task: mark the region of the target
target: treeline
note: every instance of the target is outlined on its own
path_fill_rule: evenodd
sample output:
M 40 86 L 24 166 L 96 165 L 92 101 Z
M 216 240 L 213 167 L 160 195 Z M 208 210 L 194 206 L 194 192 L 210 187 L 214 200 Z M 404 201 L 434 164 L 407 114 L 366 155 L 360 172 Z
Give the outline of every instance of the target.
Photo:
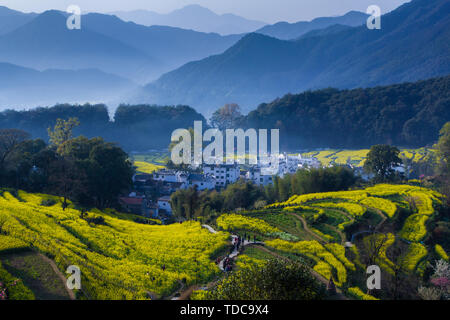
M 439 131 L 446 122 L 450 120 L 450 76 L 412 83 L 408 83 L 372 88 L 348 90 L 327 89 L 315 91 L 309 91 L 296 95 L 287 95 L 270 103 L 261 105 L 247 116 L 240 119 L 240 125 L 251 128 L 280 128 L 280 141 L 283 149 L 316 148 L 326 147 L 335 148 L 348 148 L 352 149 L 363 148 L 378 144 L 386 144 L 407 147 L 422 147 L 433 143 L 438 140 Z
M 44 107 L 23 111 L 6 110 L 0 113 L 0 129 L 6 129 L 15 128 L 23 130 L 31 134 L 34 139 L 40 138 L 48 142 L 47 129 L 54 126 L 57 119 L 64 119 L 75 118 L 79 119 L 81 125 L 73 130 L 75 135 L 82 135 L 89 138 L 101 137 L 108 141 L 114 141 L 127 151 L 147 151 L 151 149 L 158 149 L 167 148 L 170 142 L 172 132 L 179 128 L 188 128 L 193 126 L 193 122 L 197 120 L 205 122 L 204 117 L 188 106 L 166 106 L 162 107 L 150 105 L 120 105 L 111 119 L 106 106 L 102 104 L 94 105 L 87 104 L 83 105 L 75 105 L 63 104 L 52 107 Z
M 334 166 L 336 167 L 313 169 L 303 169 L 296 172 L 295 174 L 287 175 L 283 178 L 275 177 L 273 185 L 271 184 L 264 187 L 256 185 L 251 182 L 242 180 L 228 186 L 223 191 L 209 190 L 199 191 L 194 187 L 184 190 L 179 190 L 172 194 L 171 199 L 172 210 L 177 218 L 190 219 L 202 218 L 207 220 L 225 212 L 240 211 L 257 209 L 261 209 L 268 204 L 280 201 L 285 201 L 294 195 L 319 192 L 324 192 L 346 190 L 353 186 L 357 183 L 357 178 L 352 170 L 343 166 Z
M 72 130 L 78 123 L 74 118 L 66 121 L 58 120 L 53 130 L 49 130 L 50 140 L 49 145 L 43 139 L 31 139 L 29 134 L 19 129 L 0 129 L 0 189 L 9 188 L 16 190 L 23 190 L 31 192 L 56 195 L 63 198 L 63 208 L 66 208 L 69 199 L 82 209 L 94 207 L 101 208 L 113 208 L 117 207 L 118 196 L 131 188 L 134 171 L 126 153 L 115 144 L 106 142 L 101 138 L 72 137 Z M 55 203 L 45 203 L 42 205 L 52 205 Z
M 327 89 L 315 91 L 309 91 L 296 95 L 287 95 L 270 103 L 261 105 L 246 116 L 242 115 L 236 105 L 227 105 L 215 112 L 210 122 L 221 129 L 231 128 L 280 129 L 280 141 L 282 150 L 289 150 L 325 148 L 365 148 L 378 144 L 386 144 L 404 147 L 421 147 L 434 143 L 438 138 L 439 131 L 443 124 L 450 120 L 450 76 L 412 83 L 407 83 L 373 88 L 348 90 Z M 27 111 L 16 111 L 8 110 L 0 113 L 0 128 L 18 128 L 30 133 L 33 138 L 46 139 L 46 129 L 54 124 L 57 118 L 67 119 L 71 117 L 77 117 L 82 125 L 76 129 L 75 133 L 90 137 L 100 136 L 109 141 L 115 141 L 127 151 L 147 151 L 151 149 L 163 149 L 169 145 L 172 132 L 179 128 L 190 128 L 196 120 L 205 122 L 205 118 L 191 107 L 185 106 L 125 105 L 119 106 L 111 120 L 106 105 L 88 105 L 77 106 L 64 104 L 48 108 L 39 108 Z

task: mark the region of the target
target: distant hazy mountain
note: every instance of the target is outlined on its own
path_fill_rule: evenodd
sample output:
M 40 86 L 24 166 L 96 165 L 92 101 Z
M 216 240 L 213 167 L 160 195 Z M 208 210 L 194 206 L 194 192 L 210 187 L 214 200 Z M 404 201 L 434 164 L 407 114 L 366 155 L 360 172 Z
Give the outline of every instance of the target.
M 336 24 L 323 29 L 318 29 L 310 31 L 297 38 L 296 40 L 298 40 L 315 37 L 321 37 L 339 33 L 345 30 L 348 30 L 354 27 L 344 25 Z
M 92 13 L 82 17 L 82 23 L 83 27 L 100 34 L 113 38 L 146 54 L 155 58 L 161 62 L 160 70 L 167 72 L 179 67 L 188 62 L 205 58 L 212 55 L 222 53 L 240 40 L 244 35 L 239 35 L 221 36 L 215 33 L 205 33 L 165 26 L 144 26 L 131 22 L 125 22 L 115 16 Z
M 322 36 L 308 37 L 294 41 L 284 41 L 256 33 L 248 35 L 221 55 L 213 56 L 200 61 L 189 63 L 182 67 L 161 77 L 157 82 L 147 85 L 145 94 L 153 103 L 176 104 L 187 104 L 197 108 L 202 112 L 207 113 L 226 103 L 234 102 L 239 103 L 244 110 L 249 110 L 264 101 L 270 101 L 287 93 L 295 93 L 310 89 L 329 87 L 345 88 L 366 87 L 412 81 L 450 74 L 450 2 L 446 0 L 414 0 L 383 16 L 381 30 L 370 30 L 365 26 L 351 28 L 335 33 L 329 32 Z
M 221 36 L 213 33 L 202 33 L 178 28 L 159 26 L 147 27 L 130 22 L 126 22 L 114 16 L 99 14 L 92 14 L 84 15 L 81 20 L 81 30 L 67 30 L 65 13 L 57 11 L 48 11 L 38 16 L 23 15 L 32 21 L 21 20 L 21 25 L 6 34 L 0 35 L 0 62 L 6 62 L 31 68 L 41 70 L 52 68 L 59 69 L 73 69 L 96 68 L 108 73 L 116 74 L 130 79 L 139 83 L 146 83 L 156 79 L 164 73 L 179 67 L 188 62 L 205 58 L 211 55 L 222 53 L 241 39 L 242 35 Z M 12 19 L 16 15 L 21 17 L 21 13 L 5 10 L 5 15 Z
M 213 32 L 225 35 L 245 33 L 252 32 L 266 25 L 264 22 L 249 20 L 233 14 L 227 14 L 219 15 L 206 8 L 196 5 L 190 5 L 167 14 L 161 14 L 151 11 L 139 10 L 127 12 L 114 12 L 113 14 L 126 21 L 132 21 L 136 23 L 148 26 L 154 25 L 178 27 L 185 29 L 190 29 L 203 32 Z
M 17 28 L 31 21 L 36 15 L 35 13 L 26 14 L 18 11 L 12 10 L 4 6 L 0 6 L 0 35 L 2 35 L 12 31 Z
M 79 30 L 69 30 L 66 25 L 66 18 L 58 11 L 47 11 L 34 19 L 30 22 L 7 34 L 0 37 L 0 61 L 41 70 L 52 68 L 59 69 L 78 69 L 95 68 L 139 81 L 145 81 L 145 79 L 151 79 L 158 74 L 162 66 L 160 62 L 141 51 L 123 43 L 116 39 L 92 31 L 83 27 Z
M 361 12 L 352 11 L 342 16 L 334 17 L 323 17 L 317 18 L 311 21 L 303 21 L 295 23 L 280 22 L 272 25 L 268 25 L 256 31 L 258 33 L 284 40 L 295 39 L 313 30 L 323 29 L 337 24 L 347 26 L 360 26 L 366 22 L 368 18 L 368 15 Z
M 29 107 L 53 105 L 59 102 L 68 103 L 103 102 L 119 102 L 132 90 L 136 88 L 135 84 L 122 78 L 93 69 L 72 71 L 73 70 L 47 70 L 42 72 L 27 68 L 5 63 L 0 63 L 0 111 L 9 108 L 15 109 Z

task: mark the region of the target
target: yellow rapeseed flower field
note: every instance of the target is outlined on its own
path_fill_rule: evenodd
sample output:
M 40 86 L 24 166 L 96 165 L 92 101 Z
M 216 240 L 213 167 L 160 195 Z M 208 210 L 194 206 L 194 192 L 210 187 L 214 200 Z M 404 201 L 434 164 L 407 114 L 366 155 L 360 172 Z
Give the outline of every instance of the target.
M 121 219 L 110 213 L 103 213 L 97 210 L 88 213 L 89 217 L 104 217 L 105 225 L 94 225 L 81 218 L 79 211 L 70 207 L 63 211 L 60 202 L 48 208 L 41 205 L 44 196 L 19 192 L 18 198 L 5 191 L 0 198 L 0 221 L 4 221 L 1 231 L 8 236 L 0 236 L 0 250 L 26 246 L 36 249 L 54 259 L 58 266 L 64 272 L 69 265 L 77 265 L 81 268 L 83 293 L 90 299 L 148 299 L 151 293 L 158 296 L 167 296 L 180 287 L 183 280 L 188 284 L 207 282 L 221 272 L 212 260 L 214 254 L 226 246 L 229 235 L 223 232 L 212 234 L 196 222 L 189 222 L 164 226 L 139 224 L 132 221 Z

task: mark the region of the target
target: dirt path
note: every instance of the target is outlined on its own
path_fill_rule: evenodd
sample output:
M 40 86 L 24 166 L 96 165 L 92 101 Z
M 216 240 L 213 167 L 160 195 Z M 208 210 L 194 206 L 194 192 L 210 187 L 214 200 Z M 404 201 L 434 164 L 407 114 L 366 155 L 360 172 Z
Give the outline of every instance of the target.
M 338 233 L 341 239 L 341 245 L 345 245 L 346 239 L 347 239 L 345 234 L 338 228 L 334 227 L 336 226 L 329 225 L 327 225 L 331 228 L 337 233 Z
M 68 289 L 66 285 L 66 279 L 61 271 L 57 267 L 54 261 L 42 254 L 33 250 L 18 253 L 6 254 L 1 256 L 2 263 L 6 270 L 11 273 L 14 277 L 22 279 L 23 283 L 33 292 L 37 300 L 76 300 L 75 293 Z
M 275 257 L 279 259 L 282 259 L 286 261 L 290 261 L 290 259 L 286 257 L 280 255 L 270 250 L 263 246 L 254 246 L 257 248 L 270 254 Z M 327 286 L 329 280 L 325 278 L 314 270 L 313 268 L 307 267 L 310 269 L 311 273 L 317 280 L 321 282 L 326 286 Z M 336 300 L 349 300 L 342 292 L 339 288 L 336 288 L 337 295 L 332 298 L 336 298 Z
M 169 299 L 174 300 L 188 300 L 193 291 L 200 289 L 202 286 L 197 285 L 193 285 L 184 290 L 181 288 L 181 292 L 180 296 L 176 297 L 174 295 Z M 226 258 L 234 258 L 241 253 L 235 247 L 232 253 L 231 253 L 226 256 L 219 262 L 218 266 L 221 271 L 225 272 L 224 269 L 223 264 Z M 259 242 L 251 242 L 244 240 L 240 247 L 252 245 L 262 245 L 265 243 Z M 218 232 L 215 229 L 208 225 L 203 225 L 201 226 L 207 229 L 212 233 L 215 234 Z M 216 284 L 218 280 L 214 280 L 203 287 L 210 288 Z M 233 239 L 233 244 L 238 236 L 236 235 L 231 235 Z
M 387 219 L 387 217 L 378 209 L 376 209 L 377 214 L 381 216 L 382 217 L 382 221 L 376 226 L 375 230 L 379 230 L 384 223 Z
M 309 229 L 309 228 L 305 219 L 302 217 L 295 213 L 288 213 L 288 214 L 293 216 L 300 220 L 302 222 L 304 230 L 315 239 L 321 243 L 321 244 L 325 244 L 329 242 L 327 241 Z
M 64 287 L 70 298 L 70 300 L 76 300 L 76 297 L 73 291 L 68 288 L 66 284 L 67 284 L 67 280 L 63 273 L 59 270 L 54 261 L 44 255 L 40 253 L 37 254 L 42 258 L 42 259 L 48 263 L 49 263 L 56 275 L 57 275 L 64 285 Z

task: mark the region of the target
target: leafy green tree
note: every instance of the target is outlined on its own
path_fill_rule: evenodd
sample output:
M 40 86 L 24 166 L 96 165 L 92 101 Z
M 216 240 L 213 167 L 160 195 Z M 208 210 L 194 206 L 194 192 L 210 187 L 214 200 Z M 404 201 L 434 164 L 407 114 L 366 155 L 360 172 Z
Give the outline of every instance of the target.
M 447 122 L 440 131 L 440 137 L 438 142 L 436 146 L 441 163 L 439 170 L 441 174 L 449 175 L 450 173 L 450 122 Z
M 294 195 L 298 195 L 302 194 L 346 190 L 357 182 L 357 179 L 352 170 L 342 166 L 335 166 L 330 168 L 314 168 L 298 170 L 295 174 L 287 175 L 283 178 L 277 177 L 274 178 L 274 184 L 266 186 L 265 189 L 266 199 L 272 203 L 278 201 L 285 201 Z
M 46 143 L 40 139 L 34 140 L 26 140 L 18 145 L 8 158 L 6 166 L 9 172 L 9 176 L 11 177 L 9 186 L 19 189 L 26 189 L 28 190 L 33 189 L 34 179 L 36 176 L 36 160 L 38 154 L 47 148 Z
M 16 129 L 0 129 L 0 168 L 4 168 L 3 167 L 7 158 L 17 147 L 19 145 L 24 141 L 29 138 L 29 134 L 22 130 Z
M 61 119 L 57 119 L 55 124 L 54 129 L 48 128 L 48 134 L 50 139 L 50 143 L 56 147 L 59 153 L 64 153 L 62 146 L 73 137 L 73 129 L 81 124 L 77 118 L 70 118 L 67 120 Z
M 9 177 L 9 168 L 7 168 L 7 161 L 8 159 L 22 142 L 29 138 L 29 134 L 24 131 L 16 129 L 0 129 L 0 186 L 10 186 L 11 182 L 11 177 Z
M 200 203 L 199 193 L 196 186 L 185 190 L 180 189 L 171 195 L 171 200 L 172 208 L 174 212 L 174 215 L 180 218 L 189 220 L 195 217 L 196 211 L 200 208 L 201 202 Z
M 212 117 L 211 117 L 210 121 L 213 127 L 219 128 L 221 130 L 231 129 L 235 129 L 240 123 L 244 117 L 241 112 L 239 105 L 232 103 L 234 104 L 227 104 L 222 107 L 213 113 Z
M 448 204 L 450 204 L 450 122 L 447 122 L 441 130 L 439 140 L 436 146 L 440 163 L 437 169 L 438 179 L 441 186 L 441 190 L 447 197 Z
M 72 158 L 57 157 L 51 164 L 50 169 L 51 173 L 48 181 L 50 188 L 54 191 L 52 192 L 64 198 L 63 199 L 62 207 L 64 211 L 68 206 L 68 199 L 75 199 L 76 195 L 83 191 L 85 186 L 83 182 L 84 182 L 84 172 L 81 171 Z
M 395 175 L 395 171 L 394 168 L 401 165 L 403 163 L 399 157 L 400 152 L 399 149 L 393 146 L 385 145 L 376 145 L 372 147 L 367 155 L 367 158 L 364 164 L 364 168 L 367 172 L 375 174 L 375 181 L 387 181 L 392 180 Z
M 325 296 L 325 291 L 324 286 L 315 279 L 307 267 L 299 263 L 273 259 L 268 261 L 262 267 L 254 265 L 247 269 L 242 269 L 233 273 L 219 282 L 207 296 L 207 299 L 218 300 L 322 300 Z
M 69 142 L 66 148 L 68 156 L 74 159 L 80 168 L 86 173 L 87 179 L 87 187 L 88 193 L 97 207 L 103 208 L 116 205 L 118 196 L 123 192 L 129 190 L 132 184 L 132 177 L 134 173 L 132 165 L 128 158 L 128 155 L 119 147 L 112 143 L 108 143 L 100 138 L 88 139 L 84 137 L 78 137 Z
M 264 189 L 250 182 L 242 180 L 240 180 L 235 183 L 228 185 L 226 189 L 221 192 L 224 199 L 224 205 L 221 211 L 230 211 L 234 210 L 238 208 L 247 209 L 252 209 L 255 203 L 259 200 L 264 200 L 265 195 L 264 193 Z

